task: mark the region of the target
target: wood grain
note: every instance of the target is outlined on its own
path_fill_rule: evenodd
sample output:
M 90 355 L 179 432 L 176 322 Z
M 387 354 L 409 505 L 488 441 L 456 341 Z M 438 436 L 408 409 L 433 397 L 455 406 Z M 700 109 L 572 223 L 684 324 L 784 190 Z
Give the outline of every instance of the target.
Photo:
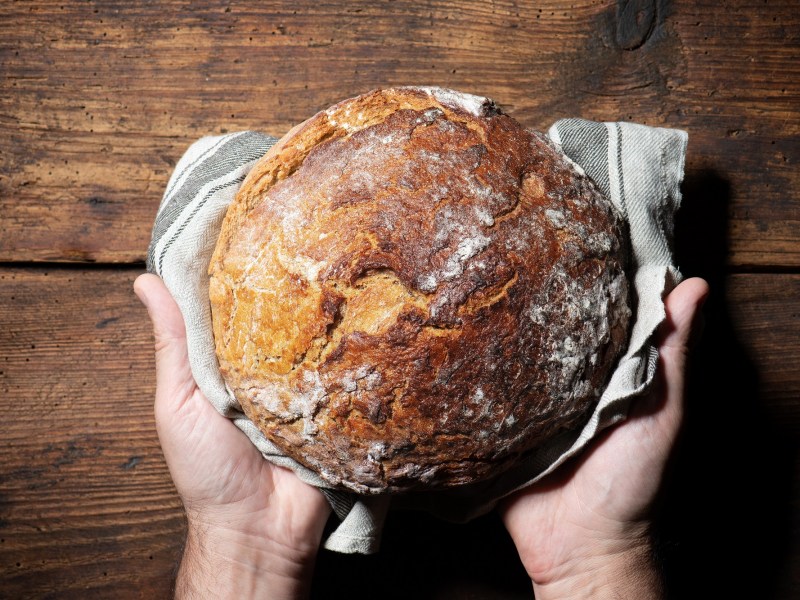
M 152 414 L 154 379 L 150 326 L 145 312 L 131 292 L 135 268 L 0 268 L 0 395 L 6 417 L 0 461 L 0 596 L 15 598 L 156 598 L 168 595 L 184 528 L 181 508 L 159 450 Z M 775 448 L 775 440 L 796 437 L 800 430 L 800 371 L 784 364 L 800 354 L 800 275 L 740 274 L 724 279 L 707 309 L 707 337 L 697 361 L 703 373 L 690 398 L 689 454 L 671 501 L 680 517 L 668 531 L 669 546 L 681 551 L 666 557 L 678 586 L 697 574 L 697 563 L 720 569 L 718 575 L 704 579 L 718 591 L 749 589 L 750 583 L 726 582 L 722 571 L 747 560 L 768 575 L 787 560 L 796 568 L 800 562 L 800 547 L 784 539 L 787 528 L 785 507 L 797 506 L 784 487 L 792 480 L 785 470 L 797 467 L 795 447 L 785 441 L 781 460 L 767 459 L 769 477 L 755 477 L 761 487 L 747 492 L 741 488 L 739 466 L 747 467 Z M 388 597 L 473 598 L 526 598 L 530 591 L 512 547 L 496 518 L 488 517 L 465 527 L 444 524 L 423 516 L 398 514 L 390 519 L 381 553 L 375 557 L 355 557 L 322 553 L 317 574 L 318 597 L 367 598 L 391 573 L 420 573 L 400 581 Z M 751 528 L 744 522 L 735 526 L 712 507 L 723 501 L 731 511 L 769 508 Z M 770 546 L 758 555 L 773 558 L 777 547 L 781 560 L 762 565 L 747 544 Z M 353 592 L 351 573 L 363 573 L 364 587 Z M 730 452 L 744 436 L 756 445 Z M 422 578 L 436 583 L 420 596 Z M 711 552 L 715 560 L 697 558 Z M 781 539 L 784 546 L 768 544 Z
M 800 422 L 800 385 L 800 369 L 797 360 L 800 353 L 800 276 L 787 274 L 770 276 L 734 275 L 728 280 L 729 290 L 728 300 L 731 313 L 731 322 L 735 324 L 737 335 L 746 354 L 754 359 L 759 378 L 759 393 L 769 399 L 768 407 L 773 421 L 793 428 L 793 422 Z M 758 284 L 768 281 L 769 285 Z
M 792 0 L 772 1 L 757 9 L 743 0 L 667 0 L 515 2 L 511 0 L 345 3 L 333 0 L 247 3 L 166 1 L 157 5 L 115 2 L 62 3 L 38 0 L 0 5 L 0 261 L 143 261 L 155 208 L 173 166 L 189 142 L 203 135 L 252 128 L 278 134 L 333 102 L 373 88 L 397 84 L 437 84 L 491 96 L 526 125 L 543 129 L 562 115 L 611 120 L 626 119 L 689 130 L 688 174 L 714 173 L 731 189 L 725 217 L 731 267 L 800 267 L 800 172 L 796 166 L 800 148 L 800 13 Z
M 0 270 L 0 388 L 5 416 L 0 478 L 0 596 L 11 598 L 33 597 L 144 598 L 166 597 L 183 524 L 178 500 L 161 455 L 152 414 L 153 382 L 152 342 L 144 310 L 132 294 L 133 271 L 120 272 L 83 270 L 11 270 Z

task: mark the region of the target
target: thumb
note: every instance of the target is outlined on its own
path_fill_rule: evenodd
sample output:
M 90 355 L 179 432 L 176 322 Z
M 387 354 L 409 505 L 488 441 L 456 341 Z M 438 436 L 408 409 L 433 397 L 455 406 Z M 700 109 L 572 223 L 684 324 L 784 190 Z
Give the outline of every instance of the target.
M 157 398 L 162 395 L 167 398 L 179 396 L 178 392 L 185 390 L 185 386 L 192 383 L 192 376 L 189 368 L 185 324 L 179 308 L 161 279 L 154 274 L 143 274 L 134 281 L 134 291 L 147 309 L 153 325 L 155 341 L 157 384 Z
M 672 352 L 687 353 L 702 327 L 702 316 L 701 309 L 707 298 L 710 290 L 706 281 L 700 278 L 690 278 L 678 285 L 665 299 L 666 318 L 658 332 L 655 342 L 662 351 Z
M 664 301 L 666 317 L 656 333 L 653 340 L 659 352 L 659 369 L 654 392 L 636 402 L 631 412 L 631 416 L 651 415 L 657 413 L 661 415 L 661 419 L 673 423 L 669 430 L 675 430 L 682 419 L 683 403 L 685 392 L 687 360 L 691 344 L 698 335 L 702 325 L 701 308 L 709 293 L 709 286 L 702 278 L 692 278 L 684 281 L 668 294 Z

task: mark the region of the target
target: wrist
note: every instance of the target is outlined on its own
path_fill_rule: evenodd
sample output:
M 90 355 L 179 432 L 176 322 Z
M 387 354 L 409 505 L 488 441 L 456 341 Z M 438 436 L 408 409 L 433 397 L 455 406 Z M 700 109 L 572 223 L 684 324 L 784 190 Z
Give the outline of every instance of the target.
M 537 600 L 546 600 L 552 598 L 561 600 L 598 599 L 641 599 L 646 600 L 663 598 L 664 590 L 661 575 L 655 563 L 652 546 L 647 539 L 614 544 L 605 544 L 603 548 L 596 548 L 579 557 L 575 557 L 545 576 L 531 578 Z
M 316 547 L 296 547 L 260 534 L 220 527 L 190 516 L 188 524 L 187 539 L 176 583 L 176 599 L 266 597 L 279 599 L 286 598 L 300 598 L 308 596 L 316 555 Z

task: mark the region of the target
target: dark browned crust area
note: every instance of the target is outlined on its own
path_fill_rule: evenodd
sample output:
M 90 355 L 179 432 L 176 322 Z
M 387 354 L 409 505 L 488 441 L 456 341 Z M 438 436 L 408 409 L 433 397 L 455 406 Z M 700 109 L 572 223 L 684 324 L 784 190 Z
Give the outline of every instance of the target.
M 460 485 L 492 476 L 567 427 L 579 426 L 596 402 L 627 338 L 628 309 L 623 234 L 608 201 L 542 135 L 527 131 L 489 102 L 441 90 L 402 88 L 375 92 L 343 102 L 292 130 L 252 171 L 228 213 L 210 269 L 214 331 L 222 374 L 247 414 L 281 450 L 335 484 L 366 493 Z

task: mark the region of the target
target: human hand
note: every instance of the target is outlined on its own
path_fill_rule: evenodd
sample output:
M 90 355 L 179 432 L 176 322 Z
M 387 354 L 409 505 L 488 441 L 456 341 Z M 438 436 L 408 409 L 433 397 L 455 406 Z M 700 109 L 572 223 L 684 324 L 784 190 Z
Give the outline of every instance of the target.
M 156 385 L 155 416 L 158 435 L 169 470 L 185 507 L 188 524 L 187 541 L 176 584 L 176 598 L 234 598 L 247 597 L 294 598 L 308 595 L 316 555 L 330 508 L 323 495 L 316 489 L 300 481 L 293 472 L 268 463 L 249 440 L 231 421 L 219 414 L 200 392 L 190 371 L 184 322 L 179 309 L 159 277 L 146 274 L 137 278 L 133 289 L 148 310 L 154 328 L 156 359 Z
M 696 332 L 701 307 L 710 290 L 703 279 L 694 278 L 684 281 L 669 294 L 665 301 L 667 318 L 657 333 L 656 343 L 659 350 L 659 363 L 654 390 L 647 396 L 636 400 L 626 421 L 602 434 L 589 450 L 542 481 L 511 496 L 500 504 L 500 513 L 532 581 L 536 598 L 660 598 L 663 594 L 660 576 L 653 563 L 649 530 L 652 507 L 661 486 L 666 467 L 682 421 L 686 371 L 690 339 Z

